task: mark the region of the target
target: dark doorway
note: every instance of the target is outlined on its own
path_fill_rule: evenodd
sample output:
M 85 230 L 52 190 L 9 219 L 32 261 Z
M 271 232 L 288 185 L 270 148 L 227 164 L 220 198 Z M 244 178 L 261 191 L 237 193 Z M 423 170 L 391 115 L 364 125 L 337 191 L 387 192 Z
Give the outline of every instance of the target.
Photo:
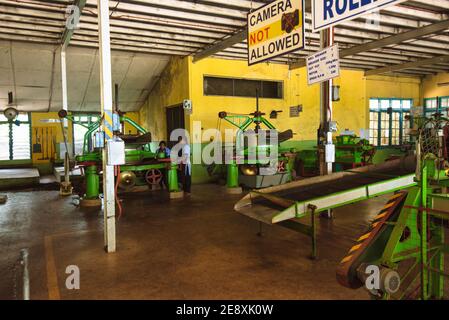
M 170 148 L 171 148 L 178 142 L 176 141 L 170 141 L 170 136 L 173 130 L 178 129 L 185 129 L 184 109 L 182 104 L 166 108 L 167 126 L 167 143 Z

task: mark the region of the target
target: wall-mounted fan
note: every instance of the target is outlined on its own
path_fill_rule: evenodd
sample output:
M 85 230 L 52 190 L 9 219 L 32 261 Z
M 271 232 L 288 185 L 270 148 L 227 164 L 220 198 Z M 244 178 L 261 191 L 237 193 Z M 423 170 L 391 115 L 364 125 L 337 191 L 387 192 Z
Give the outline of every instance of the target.
M 19 113 L 17 109 L 13 107 L 12 108 L 13 102 L 13 94 L 12 92 L 8 92 L 8 103 L 7 107 L 3 112 L 4 116 L 6 117 L 9 122 L 13 122 L 17 125 L 21 125 L 19 121 L 14 121 L 17 117 Z

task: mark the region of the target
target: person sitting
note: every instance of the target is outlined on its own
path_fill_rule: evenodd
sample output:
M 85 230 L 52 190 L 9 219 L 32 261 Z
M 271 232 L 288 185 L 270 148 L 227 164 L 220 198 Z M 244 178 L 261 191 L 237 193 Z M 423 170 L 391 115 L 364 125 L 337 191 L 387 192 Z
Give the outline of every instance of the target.
M 170 156 L 170 151 L 171 151 L 167 146 L 165 141 L 161 141 L 159 144 L 159 148 L 156 151 L 156 157 L 159 158 L 169 158 Z
M 166 142 L 162 140 L 159 144 L 159 147 L 156 151 L 156 158 L 159 159 L 165 159 L 170 157 L 170 149 L 166 146 Z M 168 181 L 167 169 L 160 169 L 161 175 L 162 173 L 162 178 L 159 183 L 162 190 L 165 187 L 168 191 L 169 186 Z

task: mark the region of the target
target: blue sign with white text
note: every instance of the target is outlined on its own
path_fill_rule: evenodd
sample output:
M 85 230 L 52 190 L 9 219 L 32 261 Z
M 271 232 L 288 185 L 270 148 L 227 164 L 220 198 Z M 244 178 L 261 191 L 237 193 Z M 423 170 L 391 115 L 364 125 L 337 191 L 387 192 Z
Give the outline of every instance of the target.
M 314 31 L 322 30 L 342 22 L 343 21 L 354 19 L 359 16 L 365 14 L 385 8 L 405 1 L 406 0 L 312 0 L 312 26 Z

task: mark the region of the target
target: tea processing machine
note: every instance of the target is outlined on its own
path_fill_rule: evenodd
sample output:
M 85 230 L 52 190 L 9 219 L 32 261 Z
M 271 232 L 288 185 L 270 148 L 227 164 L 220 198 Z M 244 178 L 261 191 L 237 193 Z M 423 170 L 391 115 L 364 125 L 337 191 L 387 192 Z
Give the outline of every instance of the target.
M 416 143 L 417 163 L 415 186 L 401 190 L 394 195 L 374 219 L 366 232 L 361 235 L 337 268 L 337 280 L 343 286 L 354 289 L 362 287 L 368 289 L 371 297 L 377 299 L 449 299 L 448 283 L 444 281 L 449 275 L 447 264 L 449 249 L 448 239 L 449 213 L 449 196 L 448 192 L 449 182 L 449 120 L 437 115 L 430 119 L 418 119 L 418 138 Z M 377 287 L 373 286 L 370 280 L 372 270 L 380 270 Z
M 312 245 L 312 259 L 317 257 L 317 245 L 316 218 L 320 212 L 387 194 L 395 193 L 385 206 L 374 219 L 366 232 L 362 233 L 337 268 L 337 281 L 344 286 L 353 289 L 365 287 L 369 290 L 371 297 L 377 299 L 438 299 L 447 298 L 449 291 L 444 278 L 449 276 L 447 264 L 449 249 L 448 240 L 449 202 L 449 164 L 448 160 L 449 142 L 448 120 L 437 116 L 431 119 L 415 119 L 419 124 L 418 136 L 416 144 L 416 154 L 377 165 L 371 165 L 329 175 L 311 178 L 250 192 L 235 205 L 236 211 L 257 221 L 261 224 L 278 225 L 297 231 L 310 237 Z M 373 276 L 378 276 L 378 281 L 372 282 Z
M 335 157 L 334 172 L 338 172 L 365 166 L 373 164 L 373 159 L 376 153 L 376 147 L 370 144 L 368 140 L 359 137 L 347 130 L 335 137 Z M 297 172 L 299 176 L 305 177 L 318 175 L 318 150 L 302 150 L 298 153 L 297 160 Z
M 171 194 L 179 192 L 177 173 L 177 164 L 171 162 L 170 158 L 163 154 L 156 154 L 151 149 L 151 134 L 137 123 L 123 114 L 114 113 L 115 123 L 114 133 L 125 143 L 125 165 L 116 166 L 116 192 L 120 191 L 131 191 L 134 187 L 145 186 L 155 186 L 160 183 L 164 173 L 168 174 L 168 190 Z M 82 154 L 75 156 L 75 162 L 82 170 L 84 177 L 84 182 L 79 192 L 82 199 L 81 204 L 87 206 L 96 206 L 99 204 L 100 188 L 100 179 L 102 164 L 102 149 L 104 140 L 104 133 L 100 129 L 102 119 L 99 119 L 89 125 L 76 121 L 74 117 L 68 114 L 65 110 L 61 110 L 58 114 L 60 118 L 66 119 L 87 129 L 85 134 L 83 143 Z M 124 126 L 125 122 L 137 130 L 138 134 L 124 134 Z
M 295 176 L 295 171 L 294 166 L 296 154 L 295 149 L 289 148 L 281 148 L 279 144 L 293 138 L 293 130 L 288 130 L 284 132 L 278 133 L 274 125 L 265 118 L 265 114 L 259 110 L 259 104 L 258 97 L 256 97 L 256 112 L 249 114 L 240 114 L 230 113 L 223 111 L 218 114 L 219 119 L 225 121 L 238 129 L 235 140 L 236 144 L 231 159 L 226 165 L 227 169 L 226 178 L 228 190 L 239 190 L 241 185 L 254 189 L 283 184 L 293 180 Z M 273 151 L 277 155 L 275 161 L 260 157 L 261 154 L 268 158 Z M 275 136 L 276 140 L 271 140 Z
M 310 237 L 312 242 L 312 257 L 316 257 L 316 217 L 321 213 L 345 205 L 365 200 L 416 185 L 414 178 L 414 164 L 413 157 L 408 157 L 387 162 L 377 165 L 366 166 L 349 171 L 340 172 L 325 176 L 319 176 L 291 182 L 283 185 L 252 191 L 235 204 L 234 210 L 255 220 L 268 225 L 277 225 L 293 229 Z M 303 219 L 307 219 L 311 222 L 306 224 Z
M 336 171 L 340 171 L 348 169 L 352 169 L 372 164 L 374 156 L 376 153 L 376 148 L 370 144 L 368 140 L 358 137 L 352 132 L 346 130 L 343 133 L 336 137 L 336 153 L 335 160 Z

